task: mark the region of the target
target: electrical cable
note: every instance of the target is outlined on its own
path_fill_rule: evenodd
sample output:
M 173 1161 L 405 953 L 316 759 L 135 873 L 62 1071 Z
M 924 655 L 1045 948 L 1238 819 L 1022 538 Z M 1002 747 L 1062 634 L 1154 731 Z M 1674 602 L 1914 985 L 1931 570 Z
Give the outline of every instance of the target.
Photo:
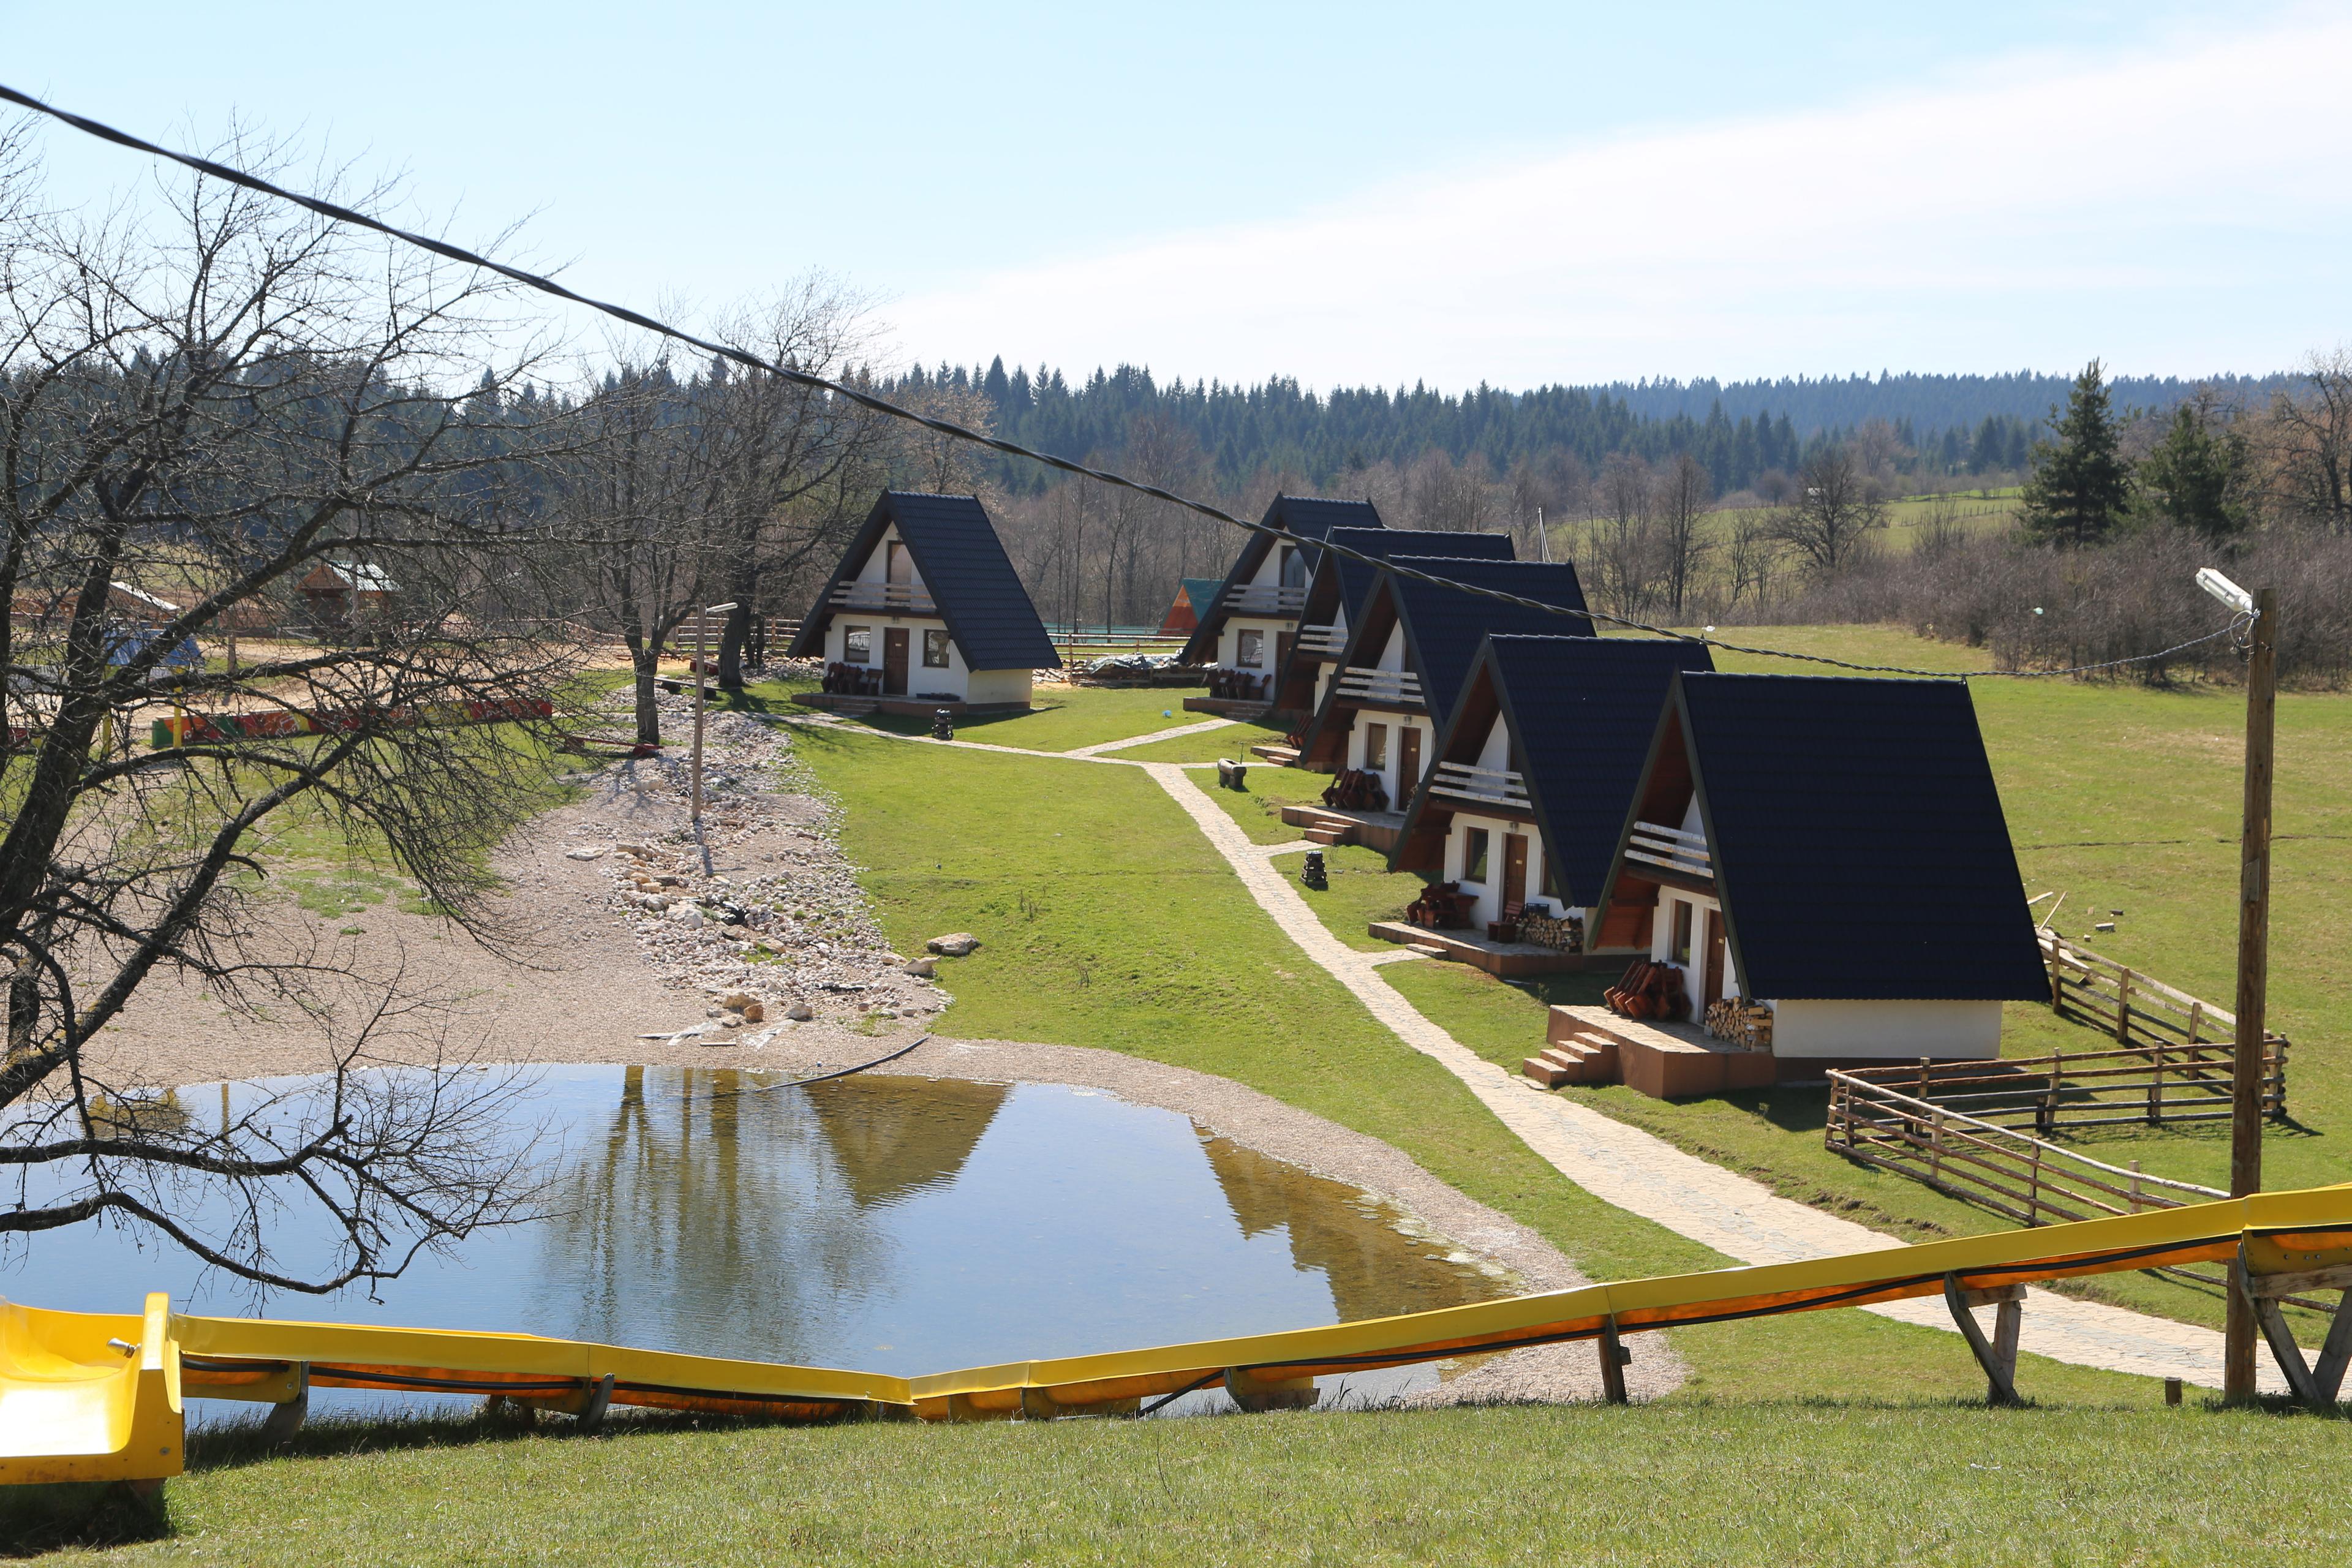
M 169 161 L 236 186 L 292 204 L 328 219 L 378 233 L 467 266 L 487 270 L 529 288 L 716 356 L 962 441 L 1156 499 L 1241 530 L 1292 541 L 1298 537 L 1262 521 L 1255 522 L 1148 482 L 1067 459 L 905 406 L 852 386 L 685 331 L 635 310 L 583 294 L 544 276 L 495 260 L 459 246 L 394 226 L 352 208 L 299 193 L 216 161 L 173 150 L 0 84 L 0 99 L 109 142 Z M 1602 620 L 1627 629 L 1747 655 L 1793 660 L 1858 672 L 1944 679 L 2042 678 L 2083 675 L 2168 658 L 2202 644 L 2233 635 L 2251 616 L 2158 652 L 2061 668 L 1945 671 L 1852 661 L 1824 656 L 1752 647 L 1664 627 L 1610 612 L 1567 606 L 1452 579 L 1326 541 L 1301 541 L 1342 558 L 1460 593 L 1545 614 Z

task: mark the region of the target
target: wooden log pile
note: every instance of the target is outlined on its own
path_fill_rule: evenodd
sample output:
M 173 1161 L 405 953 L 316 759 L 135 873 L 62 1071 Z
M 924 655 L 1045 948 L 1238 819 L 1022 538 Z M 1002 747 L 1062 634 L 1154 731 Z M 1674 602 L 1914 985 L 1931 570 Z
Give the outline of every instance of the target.
M 1769 1051 L 1771 1047 L 1773 1016 L 1769 1008 L 1754 1005 L 1738 998 L 1726 997 L 1708 1005 L 1703 1024 L 1710 1037 L 1752 1050 Z
M 1557 913 L 1538 908 L 1523 911 L 1518 923 L 1520 942 L 1572 953 L 1584 952 L 1584 922 L 1581 915 L 1565 912 Z

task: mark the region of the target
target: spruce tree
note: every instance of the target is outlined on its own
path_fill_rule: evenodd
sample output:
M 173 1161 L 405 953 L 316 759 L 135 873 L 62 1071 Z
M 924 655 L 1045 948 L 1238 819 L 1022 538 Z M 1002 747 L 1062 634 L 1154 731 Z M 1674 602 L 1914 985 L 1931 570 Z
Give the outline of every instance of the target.
M 2053 408 L 2057 439 L 2036 447 L 2032 454 L 2032 472 L 2023 488 L 2020 512 L 2028 529 L 2039 536 L 2075 546 L 2097 543 L 2111 531 L 2127 510 L 2131 491 L 2131 464 L 2120 452 L 2119 432 L 2098 360 L 2093 360 L 2076 379 L 2063 416 Z
M 2215 428 L 2207 407 L 2195 402 L 2180 405 L 2162 437 L 2139 464 L 2138 478 L 2147 510 L 2217 542 L 2242 533 L 2250 521 L 2243 483 L 2248 456 L 2245 438 L 2231 428 Z

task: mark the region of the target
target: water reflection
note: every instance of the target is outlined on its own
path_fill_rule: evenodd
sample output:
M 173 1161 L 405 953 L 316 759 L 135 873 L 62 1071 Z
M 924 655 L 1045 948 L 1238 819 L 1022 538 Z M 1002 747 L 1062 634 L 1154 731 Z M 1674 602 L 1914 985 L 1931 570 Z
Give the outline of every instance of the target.
M 564 1129 L 557 1212 L 532 1225 L 475 1237 L 455 1259 L 425 1258 L 378 1297 L 274 1298 L 260 1304 L 273 1315 L 531 1331 L 668 1349 L 912 1373 L 1380 1316 L 1488 1298 L 1505 1288 L 1398 1227 L 1399 1216 L 1357 1193 L 1202 1131 L 1185 1118 L 1079 1089 L 866 1077 L 805 1088 L 733 1069 L 550 1068 L 538 1093 L 514 1107 L 519 1138 L 544 1123 Z M 85 1226 L 36 1237 L 0 1289 L 37 1304 L 121 1311 L 158 1288 L 194 1310 L 253 1310 L 246 1291 L 121 1231 Z M 324 1238 L 278 1237 L 287 1258 Z

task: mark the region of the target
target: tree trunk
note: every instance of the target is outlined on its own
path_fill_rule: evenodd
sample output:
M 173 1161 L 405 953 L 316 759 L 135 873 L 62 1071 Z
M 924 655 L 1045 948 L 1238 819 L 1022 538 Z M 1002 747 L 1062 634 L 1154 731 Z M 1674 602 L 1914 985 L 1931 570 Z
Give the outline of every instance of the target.
M 759 573 L 756 565 L 746 560 L 730 574 L 730 595 L 736 606 L 729 613 L 720 633 L 717 664 L 717 685 L 723 689 L 740 692 L 744 686 L 743 670 L 752 610 L 759 585 Z
M 634 679 L 635 739 L 640 743 L 659 745 L 660 734 L 656 680 L 657 675 L 659 650 L 658 643 L 647 644 L 634 637 L 629 640 Z

